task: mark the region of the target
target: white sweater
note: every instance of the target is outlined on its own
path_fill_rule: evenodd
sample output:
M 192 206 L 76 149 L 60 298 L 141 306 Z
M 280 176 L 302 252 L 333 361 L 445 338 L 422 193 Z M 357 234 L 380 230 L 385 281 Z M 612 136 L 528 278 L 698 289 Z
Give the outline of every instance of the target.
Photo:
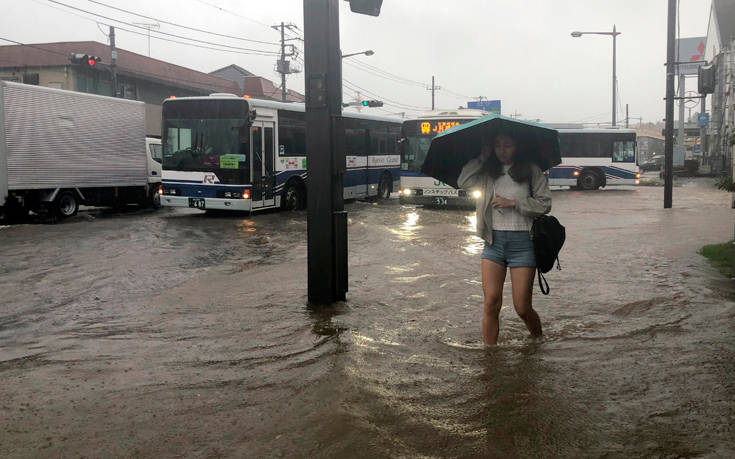
M 532 218 L 523 214 L 515 207 L 511 208 L 495 209 L 489 205 L 485 212 L 492 212 L 491 218 L 485 218 L 486 224 L 491 223 L 492 227 L 487 230 L 518 231 L 530 231 L 532 223 Z M 491 199 L 498 195 L 518 202 L 530 196 L 529 187 L 527 182 L 519 183 L 513 180 L 508 173 L 510 166 L 503 165 L 503 174 L 493 181 L 493 195 Z

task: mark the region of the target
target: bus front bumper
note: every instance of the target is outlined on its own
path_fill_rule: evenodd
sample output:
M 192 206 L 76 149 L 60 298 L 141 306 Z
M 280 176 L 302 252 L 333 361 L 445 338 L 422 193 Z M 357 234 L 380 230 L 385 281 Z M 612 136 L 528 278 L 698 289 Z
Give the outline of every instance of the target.
M 221 210 L 250 211 L 252 208 L 252 201 L 249 199 L 230 199 L 208 198 L 191 198 L 196 201 L 190 201 L 189 197 L 181 196 L 161 195 L 161 205 L 168 207 L 175 207 L 196 208 L 202 210 Z M 203 207 L 197 207 L 203 201 Z

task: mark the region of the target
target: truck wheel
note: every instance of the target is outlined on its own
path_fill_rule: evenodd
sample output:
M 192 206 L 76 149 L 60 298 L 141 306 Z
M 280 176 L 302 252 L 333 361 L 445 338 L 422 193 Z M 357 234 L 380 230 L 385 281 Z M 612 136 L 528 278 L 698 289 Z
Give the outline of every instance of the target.
M 579 180 L 579 187 L 584 190 L 594 190 L 598 189 L 600 185 L 598 178 L 596 174 L 590 171 L 585 171 L 582 175 Z
M 62 219 L 74 216 L 78 213 L 79 204 L 77 199 L 73 192 L 65 191 L 59 194 L 54 202 L 54 209 L 58 217 Z

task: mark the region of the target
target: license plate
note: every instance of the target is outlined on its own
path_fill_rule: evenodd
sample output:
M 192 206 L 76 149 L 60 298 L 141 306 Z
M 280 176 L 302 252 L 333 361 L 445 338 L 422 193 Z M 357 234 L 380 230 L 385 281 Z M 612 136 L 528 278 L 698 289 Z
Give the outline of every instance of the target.
M 205 209 L 205 199 L 203 198 L 189 198 L 189 208 Z
M 423 196 L 458 196 L 458 191 L 454 189 L 441 189 L 443 188 L 433 189 L 429 188 L 423 190 Z
M 446 197 L 434 197 L 432 200 L 432 201 L 434 205 L 439 205 L 444 206 L 448 204 L 448 201 Z

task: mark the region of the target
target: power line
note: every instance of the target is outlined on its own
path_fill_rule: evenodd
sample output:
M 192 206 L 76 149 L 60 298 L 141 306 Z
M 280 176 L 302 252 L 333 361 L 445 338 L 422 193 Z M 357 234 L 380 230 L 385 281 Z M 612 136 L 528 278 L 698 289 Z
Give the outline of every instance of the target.
M 196 0 L 198 2 L 211 7 L 227 13 L 232 15 L 246 20 L 260 25 L 270 29 L 270 25 L 264 23 L 254 19 L 247 17 L 235 12 L 226 9 L 214 4 L 201 0 Z
M 155 36 L 151 36 L 155 39 L 184 45 L 204 49 L 208 49 L 222 52 L 226 52 L 245 55 L 273 56 L 274 54 L 266 51 L 260 52 L 242 52 L 198 45 L 190 43 Z M 101 22 L 96 20 L 50 4 L 34 0 L 41 5 L 52 8 L 85 20 L 108 26 L 112 26 L 112 24 Z M 147 34 L 131 30 L 115 25 L 116 29 L 124 31 L 133 34 L 147 37 Z
M 181 28 L 212 35 L 227 38 L 249 42 L 271 45 L 280 45 L 275 42 L 270 42 L 251 39 L 218 33 L 183 25 L 160 19 L 148 16 L 138 13 L 110 5 L 94 0 L 88 0 L 88 1 L 105 7 L 136 16 Z
M 245 51 L 264 53 L 275 55 L 278 53 L 276 52 L 259 49 L 245 48 L 207 41 L 183 36 L 166 32 L 156 31 L 155 33 L 200 43 L 238 50 Z M 89 11 L 55 0 L 47 0 L 50 2 L 56 4 L 78 11 L 97 17 L 142 29 L 147 29 L 144 27 L 138 26 L 134 24 Z

